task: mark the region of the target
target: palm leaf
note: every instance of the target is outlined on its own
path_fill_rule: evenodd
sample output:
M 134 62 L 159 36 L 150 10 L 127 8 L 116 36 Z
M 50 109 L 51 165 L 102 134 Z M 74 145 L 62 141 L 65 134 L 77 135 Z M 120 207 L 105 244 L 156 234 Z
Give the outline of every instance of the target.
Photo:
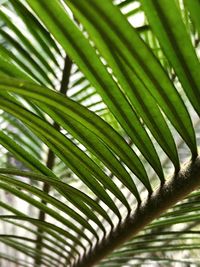
M 199 42 L 198 1 L 148 1 L 107 1 L 103 3 L 97 0 L 71 1 L 8 0 L 2 2 L 0 8 L 0 145 L 1 160 L 0 177 L 1 207 L 0 260 L 3 266 L 71 266 L 75 267 L 104 266 L 142 266 L 146 264 L 161 264 L 173 266 L 177 264 L 194 264 L 199 265 L 198 250 L 200 246 L 199 236 L 199 174 L 200 164 L 198 155 L 199 135 L 199 72 L 198 49 Z

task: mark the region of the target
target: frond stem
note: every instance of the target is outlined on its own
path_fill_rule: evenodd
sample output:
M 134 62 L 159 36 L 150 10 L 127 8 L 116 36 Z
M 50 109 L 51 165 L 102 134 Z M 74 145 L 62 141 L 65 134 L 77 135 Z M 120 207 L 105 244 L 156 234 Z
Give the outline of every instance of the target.
M 185 165 L 178 174 L 175 175 L 159 188 L 143 203 L 137 208 L 133 215 L 126 219 L 115 231 L 110 233 L 110 235 L 99 244 L 86 255 L 77 263 L 72 266 L 75 267 L 91 267 L 98 263 L 102 260 L 113 251 L 135 236 L 141 230 L 155 219 L 159 217 L 162 213 L 174 205 L 200 186 L 200 157 L 197 157 L 195 160 Z

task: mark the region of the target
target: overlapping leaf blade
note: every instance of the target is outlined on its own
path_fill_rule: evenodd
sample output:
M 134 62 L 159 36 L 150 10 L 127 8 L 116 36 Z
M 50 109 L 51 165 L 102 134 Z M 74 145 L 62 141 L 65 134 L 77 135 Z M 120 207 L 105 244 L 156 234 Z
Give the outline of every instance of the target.
M 197 154 L 196 149 L 196 143 L 192 125 L 187 110 L 174 87 L 159 63 L 155 58 L 153 54 L 143 42 L 138 35 L 122 15 L 117 8 L 112 5 L 110 1 L 107 1 L 105 5 L 101 5 L 98 1 L 73 1 L 73 4 L 77 6 L 82 10 L 87 10 L 88 17 L 93 18 L 100 17 L 99 22 L 102 21 L 98 25 L 103 29 L 106 36 L 119 53 L 124 59 L 126 63 L 136 74 L 143 82 L 146 87 L 166 114 L 172 123 L 191 149 L 194 156 Z M 114 16 L 109 16 L 111 12 Z M 146 64 L 147 60 L 149 64 Z
M 77 64 L 96 89 L 98 90 L 103 99 L 124 129 L 133 140 L 137 146 L 150 163 L 161 178 L 162 180 L 163 175 L 157 154 L 148 136 L 137 117 L 137 116 L 131 107 L 123 94 L 107 71 L 95 52 L 94 48 L 90 44 L 68 17 L 61 5 L 57 1 L 49 3 L 34 1 L 35 2 L 29 1 L 29 3 L 46 25 L 52 32 L 63 47 L 70 56 L 73 57 Z M 79 40 L 78 44 L 76 41 L 77 37 Z M 134 122 L 129 118 L 133 118 Z M 58 22 L 55 24 L 55 20 Z M 109 90 L 105 89 L 109 87 Z

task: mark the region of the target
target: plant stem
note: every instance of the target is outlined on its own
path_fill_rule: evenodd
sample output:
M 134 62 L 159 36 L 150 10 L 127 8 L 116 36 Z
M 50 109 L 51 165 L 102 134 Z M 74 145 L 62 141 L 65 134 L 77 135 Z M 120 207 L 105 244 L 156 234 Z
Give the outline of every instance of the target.
M 186 167 L 180 171 L 177 175 L 174 176 L 157 190 L 142 204 L 138 207 L 133 215 L 126 219 L 124 223 L 121 225 L 105 239 L 101 240 L 103 241 L 95 247 L 77 263 L 72 266 L 75 267 L 89 267 L 93 266 L 98 263 L 113 251 L 122 245 L 127 241 L 134 236 L 146 226 L 168 209 L 181 200 L 189 194 L 200 186 L 200 157 L 192 162 L 188 163 Z
M 72 66 L 72 62 L 70 58 L 67 56 L 66 56 L 64 64 L 63 73 L 60 85 L 60 89 L 59 92 L 65 95 L 66 95 L 68 87 L 71 70 Z M 52 170 L 54 166 L 55 160 L 55 156 L 54 152 L 50 149 L 48 150 L 46 166 L 50 169 Z M 43 231 L 39 226 L 37 230 L 38 233 L 36 241 L 36 250 L 42 252 L 42 241 L 43 237 L 42 236 Z M 47 195 L 50 191 L 50 186 L 48 183 L 44 183 L 42 188 L 43 192 L 47 193 Z M 45 221 L 45 212 L 41 210 L 40 209 L 38 219 L 41 221 Z M 41 266 L 41 254 L 40 252 L 40 256 L 35 258 L 35 267 L 37 267 Z M 60 131 L 60 127 L 58 123 L 54 122 L 53 125 L 54 129 L 55 129 L 58 131 Z M 47 204 L 46 201 L 42 200 L 41 202 L 46 205 Z

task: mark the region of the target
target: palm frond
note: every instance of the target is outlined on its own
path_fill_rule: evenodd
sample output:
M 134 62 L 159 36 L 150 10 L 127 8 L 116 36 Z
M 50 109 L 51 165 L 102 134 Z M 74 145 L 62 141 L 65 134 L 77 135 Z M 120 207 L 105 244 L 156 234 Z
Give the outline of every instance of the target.
M 199 267 L 198 250 L 200 246 L 199 237 L 199 181 L 200 160 L 198 156 L 200 113 L 199 106 L 200 90 L 199 83 L 200 71 L 198 58 L 199 48 L 199 29 L 198 12 L 200 5 L 198 1 L 145 1 L 107 1 L 89 0 L 84 1 L 58 0 L 47 1 L 33 0 L 8 0 L 0 3 L 0 143 L 1 162 L 0 175 L 0 222 L 2 231 L 0 233 L 0 263 L 4 266 L 68 266 L 75 267 L 106 266 L 140 266 L 160 264 L 172 266 L 183 266 L 188 263 Z

